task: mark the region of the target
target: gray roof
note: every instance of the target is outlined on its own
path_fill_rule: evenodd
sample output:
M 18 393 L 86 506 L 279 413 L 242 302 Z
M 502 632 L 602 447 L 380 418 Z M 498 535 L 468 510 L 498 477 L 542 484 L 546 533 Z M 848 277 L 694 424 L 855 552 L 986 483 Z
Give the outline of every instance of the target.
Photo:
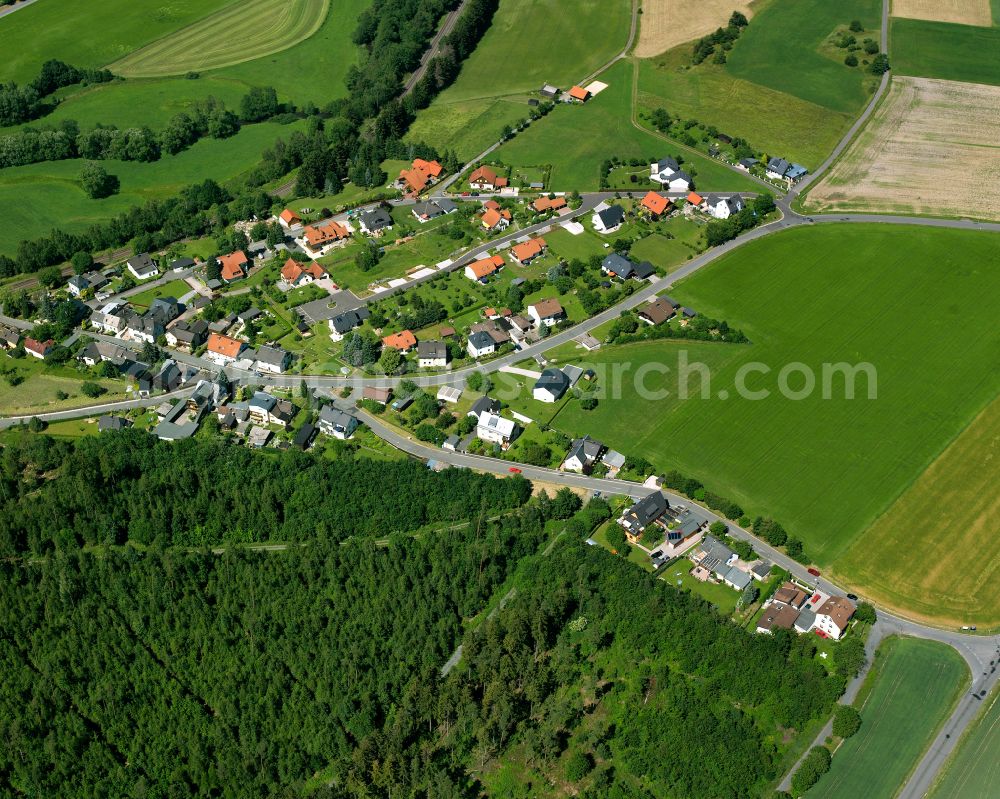
M 488 413 L 495 413 L 500 411 L 500 402 L 487 396 L 483 396 L 476 400 L 469 410 L 468 415 L 473 415 L 478 416 L 485 412 Z
M 183 257 L 173 261 L 170 265 L 171 270 L 178 270 L 187 269 L 195 265 L 195 261 L 188 257 Z
M 665 496 L 662 492 L 657 491 L 636 502 L 626 513 L 626 518 L 631 517 L 631 521 L 639 527 L 643 528 L 662 516 L 669 509 L 669 504 Z
M 681 179 L 688 183 L 692 183 L 693 179 L 688 173 L 682 170 L 680 170 L 668 176 L 670 181 Z
M 475 349 L 479 350 L 484 349 L 489 346 L 495 346 L 495 341 L 486 331 L 478 331 L 469 336 L 469 342 Z
M 273 396 L 265 392 L 257 391 L 249 402 L 250 407 L 258 407 L 270 411 L 277 404 L 277 399 Z
M 451 200 L 447 198 L 441 198 L 435 201 L 438 207 L 443 213 L 448 214 L 457 210 L 458 206 Z
M 359 216 L 360 222 L 369 230 L 379 230 L 393 225 L 393 220 L 390 214 L 384 208 L 378 207 L 362 212 Z
M 562 395 L 569 387 L 569 378 L 562 370 L 554 368 L 547 368 L 541 374 L 534 386 L 535 389 L 543 388 L 548 390 L 554 395 L 558 397 Z
M 759 159 L 753 158 L 744 158 L 740 159 L 738 163 L 742 166 L 749 168 L 757 164 Z
M 357 418 L 348 412 L 339 409 L 331 405 L 327 405 L 320 411 L 319 421 L 336 429 L 347 431 L 357 427 L 359 423 Z
M 798 630 L 805 631 L 811 628 L 815 624 L 816 616 L 815 611 L 804 609 L 800 611 L 798 616 L 794 623 L 794 625 Z
M 767 170 L 784 176 L 790 168 L 791 164 L 783 158 L 773 157 L 767 163 Z
M 141 274 L 158 269 L 157 265 L 153 261 L 148 253 L 140 253 L 133 256 L 126 261 L 127 265 L 135 271 Z
M 674 158 L 667 157 L 658 161 L 655 165 L 659 173 L 669 169 L 675 172 L 679 170 L 680 166 Z
M 765 561 L 761 561 L 760 563 L 754 565 L 751 569 L 752 574 L 756 575 L 760 579 L 765 579 L 770 572 L 772 567 L 771 564 Z
M 624 220 L 624 209 L 620 206 L 616 205 L 612 205 L 607 208 L 597 213 L 603 227 L 608 228 L 621 224 Z
M 586 464 L 596 461 L 604 447 L 603 443 L 591 438 L 588 434 L 583 437 L 573 441 L 569 451 L 568 458 L 576 456 L 581 463 Z
M 293 439 L 292 444 L 299 447 L 306 447 L 315 435 L 317 428 L 313 425 L 309 423 L 305 423 L 296 433 Z
M 419 342 L 417 350 L 418 358 L 423 359 L 434 359 L 447 358 L 447 346 L 444 342 L 438 341 L 428 340 Z
M 331 323 L 333 328 L 337 333 L 344 334 L 361 325 L 364 319 L 367 318 L 367 309 L 359 309 L 365 311 L 365 316 L 363 316 L 356 310 L 347 311 L 332 318 Z
M 256 361 L 280 367 L 283 367 L 289 357 L 289 353 L 281 347 L 273 347 L 264 345 L 258 348 Z
M 729 570 L 724 577 L 725 581 L 735 586 L 739 590 L 743 589 L 752 582 L 752 577 L 747 573 L 733 566 Z
M 430 201 L 425 201 L 414 204 L 411 211 L 419 217 L 424 217 L 433 218 L 442 215 L 444 212 L 436 202 Z
M 710 571 L 714 571 L 732 558 L 735 553 L 713 536 L 709 535 L 703 541 L 702 548 L 706 553 L 700 565 Z
M 98 420 L 98 429 L 100 432 L 121 430 L 131 426 L 131 422 L 120 416 L 104 415 Z
M 575 385 L 578 380 L 582 377 L 584 370 L 580 367 L 573 365 L 566 365 L 562 367 L 562 371 L 570 381 L 571 385 Z
M 625 461 L 625 456 L 618 452 L 613 450 L 608 450 L 603 456 L 602 461 L 611 468 L 623 468 Z
M 617 253 L 612 253 L 604 258 L 601 265 L 604 270 L 608 272 L 612 272 L 620 277 L 625 278 L 631 274 L 634 268 L 633 262 Z

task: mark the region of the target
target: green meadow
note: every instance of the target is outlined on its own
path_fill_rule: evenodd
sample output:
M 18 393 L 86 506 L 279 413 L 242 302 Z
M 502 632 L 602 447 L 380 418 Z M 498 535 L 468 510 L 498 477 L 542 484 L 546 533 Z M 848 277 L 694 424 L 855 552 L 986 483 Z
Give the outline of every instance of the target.
M 1000 85 L 1000 28 L 994 26 L 990 28 L 902 18 L 891 20 L 891 60 L 894 71 L 904 75 Z M 994 8 L 994 21 L 1000 16 L 1000 9 Z
M 867 29 L 858 38 L 878 38 L 882 4 L 877 0 L 794 0 L 794 2 L 773 2 L 757 13 L 729 54 L 726 69 L 733 77 L 752 82 L 834 111 L 856 114 L 870 96 L 871 77 L 860 68 L 848 68 L 843 63 L 844 51 L 835 48 L 826 53 L 825 40 L 840 27 L 845 27 L 856 18 Z
M 680 148 L 677 144 L 634 126 L 631 120 L 632 85 L 632 64 L 622 60 L 602 74 L 600 79 L 610 86 L 585 104 L 561 105 L 499 148 L 491 157 L 511 165 L 529 166 L 552 165 L 550 187 L 554 191 L 572 190 L 591 191 L 599 189 L 600 164 L 611 157 L 655 160 L 669 154 L 681 154 L 685 161 L 684 168 L 694 176 L 698 190 L 756 191 L 759 186 L 741 174 L 707 157 Z
M 628 362 L 619 398 L 606 397 L 589 413 L 571 401 L 552 423 L 569 434 L 591 433 L 619 451 L 645 457 L 661 469 L 676 468 L 740 503 L 751 514 L 772 515 L 805 542 L 808 553 L 821 565 L 835 560 L 927 467 L 1000 390 L 1000 376 L 993 367 L 1000 343 L 989 300 L 1000 292 L 1000 271 L 992 268 L 997 239 L 993 234 L 878 225 L 847 225 L 792 230 L 750 243 L 679 284 L 669 292 L 678 302 L 744 330 L 753 344 L 739 345 L 661 341 L 605 348 L 579 357 L 607 371 Z M 831 380 L 830 400 L 821 397 L 823 363 L 872 364 L 877 372 L 877 399 L 869 399 L 865 375 L 858 376 L 856 399 L 844 399 L 843 376 Z M 786 399 L 779 390 L 778 373 L 792 363 L 805 364 L 816 376 L 818 389 L 805 399 Z M 710 367 L 710 390 L 703 400 L 698 372 L 687 381 L 690 399 L 677 399 L 680 354 Z M 766 399 L 737 398 L 737 372 L 748 363 L 759 363 L 771 371 L 746 378 L 747 389 L 770 391 Z M 668 389 L 666 398 L 642 398 L 634 386 L 636 371 L 663 363 L 672 370 L 665 376 L 655 371 L 642 378 L 649 390 Z M 788 379 L 790 389 L 802 388 L 803 377 Z
M 806 795 L 810 799 L 852 799 L 863 796 L 867 799 L 893 799 L 947 717 L 959 694 L 969 680 L 969 670 L 961 656 L 951 647 L 937 642 L 908 638 L 896 638 L 885 641 L 876 657 L 874 684 L 871 692 L 861 709 L 862 726 L 856 734 L 844 742 L 834 755 L 830 769 Z
M 287 137 L 305 124 L 298 122 L 291 125 L 264 123 L 247 126 L 232 138 L 223 140 L 202 139 L 187 150 L 151 163 L 108 161 L 102 162 L 109 172 L 120 177 L 121 189 L 117 195 L 100 200 L 91 200 L 82 190 L 77 180 L 83 161 L 75 159 L 34 164 L 0 171 L 0 203 L 6 210 L 5 224 L 0 227 L 0 252 L 13 252 L 19 241 L 43 235 L 55 227 L 71 232 L 79 231 L 149 199 L 173 195 L 185 186 L 209 178 L 226 183 L 259 162 L 261 151 L 280 136 Z

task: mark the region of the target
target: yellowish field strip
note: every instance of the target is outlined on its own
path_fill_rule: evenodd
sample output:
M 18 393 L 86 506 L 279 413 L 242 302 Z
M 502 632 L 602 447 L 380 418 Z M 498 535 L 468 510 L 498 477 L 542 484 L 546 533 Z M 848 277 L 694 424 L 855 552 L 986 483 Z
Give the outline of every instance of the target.
M 992 26 L 990 0 L 892 0 L 892 16 L 986 27 Z
M 993 401 L 873 526 L 857 540 L 836 567 L 836 573 L 867 597 L 923 619 L 957 626 L 972 623 L 987 627 L 1000 624 L 1000 593 L 995 589 L 1000 570 L 1000 424 L 1000 397 Z
M 1000 86 L 906 77 L 894 77 L 888 96 L 842 158 L 804 200 L 807 208 L 818 211 L 875 211 L 995 219 L 1000 218 L 1000 145 L 996 136 L 1000 123 Z
M 243 0 L 157 41 L 110 65 L 112 72 L 130 77 L 160 77 L 223 67 L 256 59 L 291 47 L 316 33 L 325 20 L 330 0 Z
M 635 55 L 641 58 L 653 57 L 680 44 L 697 39 L 725 25 L 734 10 L 738 10 L 751 18 L 750 3 L 745 0 L 646 0 L 643 4 L 638 44 L 635 49 Z

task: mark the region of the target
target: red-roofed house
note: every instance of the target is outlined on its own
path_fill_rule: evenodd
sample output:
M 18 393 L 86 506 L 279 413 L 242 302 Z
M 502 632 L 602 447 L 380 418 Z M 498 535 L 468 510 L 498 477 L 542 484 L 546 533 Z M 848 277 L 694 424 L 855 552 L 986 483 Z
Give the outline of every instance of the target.
M 650 190 L 641 202 L 641 206 L 650 212 L 652 216 L 657 218 L 668 211 L 671 205 L 671 201 L 667 198 L 660 195 Z
M 418 158 L 413 161 L 411 169 L 405 169 L 401 171 L 397 184 L 402 188 L 418 194 L 428 186 L 436 182 L 444 168 L 436 161 L 428 161 Z
M 497 189 L 506 187 L 508 184 L 508 178 L 498 176 L 496 172 L 487 166 L 481 166 L 472 172 L 469 178 L 469 183 L 472 189 L 493 191 Z
M 327 277 L 327 273 L 320 265 L 315 262 L 305 265 L 289 258 L 282 267 L 281 276 L 285 283 L 293 287 L 299 287 Z
M 417 346 L 417 340 L 414 334 L 409 330 L 403 330 L 401 332 L 389 335 L 382 339 L 383 347 L 396 349 L 404 353 L 408 352 Z
M 26 353 L 38 359 L 44 359 L 51 351 L 55 345 L 54 340 L 50 339 L 42 342 L 32 338 L 26 337 L 23 343 L 23 347 Z
M 551 211 L 557 211 L 567 206 L 566 198 L 561 197 L 550 198 L 546 196 L 542 196 L 535 200 L 531 206 L 536 212 L 541 213 Z
M 505 230 L 509 225 L 512 219 L 510 211 L 506 209 L 487 208 L 482 217 L 482 224 L 485 229 L 490 230 Z
M 302 236 L 296 240 L 303 248 L 307 255 L 312 258 L 320 257 L 334 247 L 343 245 L 351 235 L 350 230 L 337 222 L 331 221 L 318 225 L 305 226 Z
M 302 221 L 300 217 L 292 211 L 286 208 L 281 213 L 279 216 L 279 224 L 283 227 L 287 229 L 300 224 Z
M 686 199 L 688 203 L 696 207 L 701 206 L 704 200 L 700 195 L 693 191 L 688 194 Z
M 510 249 L 510 257 L 517 263 L 524 265 L 530 264 L 532 260 L 542 254 L 546 248 L 546 243 L 543 238 L 538 237 L 514 246 Z
M 478 260 L 470 264 L 465 267 L 465 276 L 470 279 L 481 282 L 486 282 L 487 278 L 495 273 L 503 267 L 504 263 L 502 256 L 498 255 L 489 257 Z
M 221 277 L 224 282 L 229 283 L 245 277 L 249 262 L 247 256 L 241 249 L 230 254 L 218 257 L 218 259 L 221 269 Z
M 590 98 L 591 94 L 589 91 L 579 86 L 574 86 L 569 90 L 568 94 L 571 99 L 577 102 L 585 102 Z
M 206 351 L 206 357 L 221 366 L 234 362 L 246 345 L 242 341 L 217 333 L 211 333 L 208 339 Z

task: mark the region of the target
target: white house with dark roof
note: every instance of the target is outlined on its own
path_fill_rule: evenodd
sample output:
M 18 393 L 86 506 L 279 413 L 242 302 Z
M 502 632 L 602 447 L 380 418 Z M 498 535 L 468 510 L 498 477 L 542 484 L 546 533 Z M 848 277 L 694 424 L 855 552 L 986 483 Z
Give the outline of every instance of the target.
M 606 235 L 615 232 L 621 227 L 625 220 L 624 209 L 620 206 L 614 204 L 600 210 L 596 209 L 592 215 L 591 222 L 596 232 Z
M 258 348 L 256 355 L 256 369 L 274 374 L 281 374 L 287 369 L 291 361 L 291 353 L 279 347 L 262 346 Z
M 562 465 L 563 470 L 589 474 L 605 450 L 604 444 L 586 435 L 582 438 L 575 439 L 572 443 L 567 456 Z
M 507 448 L 512 441 L 516 439 L 520 432 L 519 426 L 513 421 L 504 418 L 495 413 L 486 412 L 480 415 L 477 427 L 477 437 L 486 442 L 500 444 L 503 449 Z
M 417 356 L 418 366 L 422 368 L 443 368 L 447 366 L 448 362 L 448 349 L 446 343 L 439 341 L 419 341 L 417 349 Z
M 145 280 L 159 275 L 159 268 L 148 253 L 141 253 L 133 256 L 126 261 L 128 271 L 138 280 Z
M 356 417 L 349 413 L 328 405 L 321 410 L 318 423 L 320 431 L 327 435 L 343 440 L 349 439 L 356 430 L 360 423 Z
M 670 191 L 687 191 L 691 189 L 693 181 L 690 175 L 682 170 L 675 159 L 668 157 L 650 165 L 650 180 L 659 184 L 664 188 Z
M 548 403 L 553 403 L 561 399 L 570 386 L 570 381 L 566 374 L 559 369 L 550 367 L 543 371 L 533 387 L 532 396 L 536 400 Z
M 708 214 L 717 219 L 723 220 L 727 219 L 743 210 L 744 204 L 742 197 L 739 195 L 734 195 L 730 197 L 723 197 L 718 195 L 710 194 L 705 200 L 704 207 Z

